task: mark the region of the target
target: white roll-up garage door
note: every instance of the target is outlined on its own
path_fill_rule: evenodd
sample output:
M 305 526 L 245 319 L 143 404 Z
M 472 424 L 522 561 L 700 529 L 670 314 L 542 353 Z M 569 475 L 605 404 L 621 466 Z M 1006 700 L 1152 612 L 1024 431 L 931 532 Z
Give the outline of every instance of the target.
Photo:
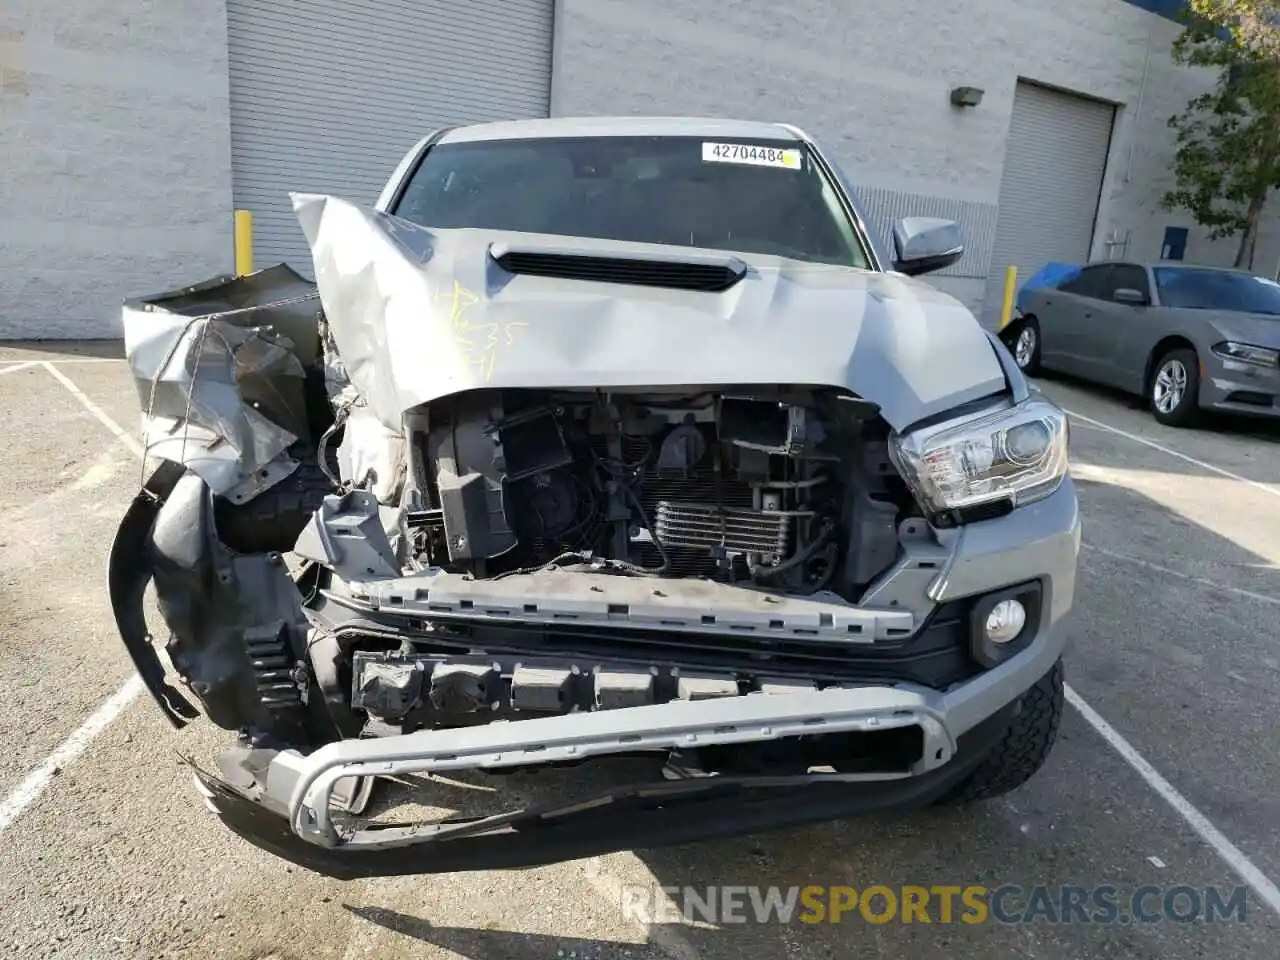
M 1114 105 L 1021 81 L 1017 84 L 999 200 L 999 209 L 991 270 L 984 306 L 984 319 L 991 324 L 998 318 L 1006 267 L 1016 265 L 1020 283 L 1050 261 L 1085 262 L 1089 256 L 1114 119 Z
M 404 153 L 422 136 L 440 126 L 548 115 L 553 0 L 227 0 L 228 21 L 233 191 L 235 206 L 254 213 L 254 266 L 261 267 L 284 261 L 310 277 L 311 259 L 289 202 L 289 191 L 326 193 L 371 205 Z

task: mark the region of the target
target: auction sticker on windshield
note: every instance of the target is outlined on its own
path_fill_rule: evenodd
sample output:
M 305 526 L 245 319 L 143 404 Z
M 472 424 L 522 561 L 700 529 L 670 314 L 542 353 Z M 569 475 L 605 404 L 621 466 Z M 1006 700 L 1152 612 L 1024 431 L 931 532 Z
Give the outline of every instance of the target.
M 784 149 L 775 147 L 747 144 L 704 142 L 702 146 L 702 158 L 704 162 L 717 162 L 776 167 L 797 170 L 801 168 L 801 153 L 799 149 Z

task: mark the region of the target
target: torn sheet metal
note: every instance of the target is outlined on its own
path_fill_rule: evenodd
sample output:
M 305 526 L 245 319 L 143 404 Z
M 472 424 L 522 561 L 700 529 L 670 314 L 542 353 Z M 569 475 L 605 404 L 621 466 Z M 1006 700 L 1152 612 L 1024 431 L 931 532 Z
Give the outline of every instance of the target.
M 321 311 L 319 319 L 319 328 L 322 350 L 324 376 L 326 391 L 334 408 L 350 405 L 356 401 L 359 395 L 351 384 L 345 365 L 338 351 L 328 320 Z
M 368 489 L 381 504 L 392 504 L 398 502 L 407 474 L 407 450 L 403 432 L 390 430 L 378 421 L 364 405 L 359 403 L 351 407 L 344 424 L 343 441 L 337 452 L 341 478 L 348 488 Z
M 247 277 L 220 277 L 182 290 L 126 301 L 123 311 L 126 354 L 143 408 L 143 428 L 148 455 L 185 464 L 216 493 L 242 503 L 290 475 L 298 465 L 285 451 L 308 432 L 304 364 L 315 364 L 320 356 L 315 287 L 284 264 Z
M 961 303 L 925 283 L 900 276 L 758 255 L 738 255 L 747 272 L 721 293 L 511 274 L 494 261 L 494 246 L 552 255 L 567 252 L 598 257 L 696 259 L 697 250 L 677 255 L 663 246 L 489 231 L 428 229 L 330 196 L 294 193 L 294 208 L 311 248 L 321 302 L 349 378 L 381 423 L 398 431 L 403 411 L 444 396 L 476 388 L 641 388 L 679 384 L 714 386 L 748 383 L 788 383 L 842 387 L 876 403 L 895 429 L 1006 389 L 1005 377 L 990 339 Z

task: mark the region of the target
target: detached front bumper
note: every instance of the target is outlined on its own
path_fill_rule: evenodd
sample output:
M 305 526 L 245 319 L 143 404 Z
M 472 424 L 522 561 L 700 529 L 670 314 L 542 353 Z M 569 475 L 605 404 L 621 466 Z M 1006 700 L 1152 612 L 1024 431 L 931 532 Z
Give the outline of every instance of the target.
M 294 832 L 303 839 L 326 846 L 385 846 L 405 841 L 382 830 L 345 837 L 334 827 L 330 808 L 336 783 L 347 778 L 494 769 L 581 760 L 638 751 L 666 751 L 768 741 L 786 737 L 918 727 L 924 738 L 921 759 L 897 773 L 814 775 L 852 781 L 899 779 L 923 774 L 949 763 L 957 749 L 957 737 L 947 728 L 944 696 L 928 691 L 873 686 L 857 689 L 781 695 L 759 694 L 696 702 L 680 702 L 442 730 L 433 730 L 370 740 L 347 740 L 327 745 L 305 757 L 291 750 L 276 754 L 267 769 L 261 802 L 288 818 Z

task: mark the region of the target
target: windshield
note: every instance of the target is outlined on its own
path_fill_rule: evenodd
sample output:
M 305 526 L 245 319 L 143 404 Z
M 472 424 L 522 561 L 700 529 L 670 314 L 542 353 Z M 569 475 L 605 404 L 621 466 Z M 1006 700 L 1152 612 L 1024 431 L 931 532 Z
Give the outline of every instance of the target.
M 695 137 L 595 137 L 449 143 L 432 146 L 413 175 L 394 211 L 397 216 L 435 228 L 477 228 L 676 245 L 775 255 L 807 261 L 867 268 L 865 249 L 832 188 L 804 145 L 790 140 L 710 143 Z
M 1206 269 L 1180 268 L 1154 268 L 1161 304 L 1175 308 L 1254 313 L 1280 316 L 1280 285 L 1270 280 L 1246 274 Z

